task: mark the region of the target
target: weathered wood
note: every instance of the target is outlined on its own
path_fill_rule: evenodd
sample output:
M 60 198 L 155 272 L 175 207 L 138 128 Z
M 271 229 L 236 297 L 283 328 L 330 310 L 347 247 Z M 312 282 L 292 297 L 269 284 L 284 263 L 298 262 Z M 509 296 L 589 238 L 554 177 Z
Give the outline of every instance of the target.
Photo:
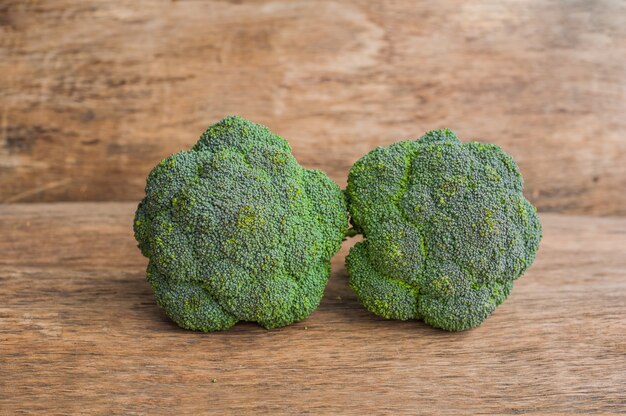
M 626 219 L 542 214 L 545 235 L 536 263 L 515 287 L 511 296 L 482 326 L 464 333 L 446 333 L 417 322 L 384 321 L 363 310 L 348 287 L 343 261 L 349 241 L 333 261 L 333 274 L 321 307 L 303 322 L 269 332 L 253 324 L 238 324 L 227 332 L 208 334 L 185 331 L 172 324 L 157 307 L 144 276 L 145 261 L 136 249 L 131 230 L 134 203 L 106 203 L 98 204 L 0 204 L 0 414 L 39 412 L 43 414 L 250 414 L 422 414 L 591 413 L 618 413 L 626 411 L 626 256 Z
M 476 139 L 500 144 L 518 160 L 526 180 L 527 195 L 541 210 L 573 213 L 626 214 L 626 89 L 626 3 L 617 0 L 567 2 L 514 0 L 499 2 L 438 1 L 434 2 L 392 1 L 160 1 L 155 2 L 75 0 L 43 1 L 4 0 L 0 8 L 0 202 L 78 200 L 139 200 L 147 173 L 161 157 L 192 145 L 205 127 L 227 114 L 239 114 L 268 125 L 291 141 L 297 158 L 306 166 L 324 169 L 342 186 L 351 163 L 373 147 L 422 134 L 426 130 L 448 126 L 466 140 Z

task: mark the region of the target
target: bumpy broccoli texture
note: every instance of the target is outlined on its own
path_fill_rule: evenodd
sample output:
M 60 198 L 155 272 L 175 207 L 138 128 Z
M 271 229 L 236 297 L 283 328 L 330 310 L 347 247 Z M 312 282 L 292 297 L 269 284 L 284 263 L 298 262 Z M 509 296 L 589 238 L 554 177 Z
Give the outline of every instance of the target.
M 461 143 L 454 133 L 447 129 L 431 131 L 418 140 L 400 142 L 373 150 L 355 163 L 349 174 L 347 193 L 349 210 L 354 227 L 365 238 L 352 248 L 346 261 L 350 279 L 350 285 L 366 308 L 384 318 L 401 320 L 420 319 L 433 326 L 453 331 L 465 330 L 481 324 L 508 295 L 515 281 L 533 262 L 541 236 L 541 226 L 535 209 L 522 195 L 522 177 L 513 159 L 495 144 Z
M 139 203 L 134 222 L 135 237 L 143 255 L 149 259 L 147 278 L 155 292 L 157 301 L 173 321 L 184 328 L 205 331 L 224 330 L 239 321 L 254 321 L 266 328 L 280 327 L 305 318 L 318 306 L 330 273 L 330 258 L 339 248 L 348 224 L 345 199 L 339 187 L 320 171 L 303 169 L 296 161 L 287 142 L 264 127 L 239 117 L 228 117 L 207 129 L 192 149 L 174 154 L 160 162 L 147 177 L 146 197 Z

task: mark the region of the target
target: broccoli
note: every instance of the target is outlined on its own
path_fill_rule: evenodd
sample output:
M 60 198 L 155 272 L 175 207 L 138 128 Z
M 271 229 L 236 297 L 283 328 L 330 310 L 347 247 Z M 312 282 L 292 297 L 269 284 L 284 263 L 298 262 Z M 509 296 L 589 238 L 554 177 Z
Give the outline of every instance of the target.
M 535 209 L 522 195 L 522 178 L 513 159 L 496 145 L 474 142 L 462 144 L 451 130 L 433 130 L 417 140 L 402 141 L 389 146 L 376 148 L 356 162 L 350 170 L 346 192 L 351 220 L 355 230 L 363 234 L 364 239 L 351 249 L 346 261 L 351 287 L 368 310 L 387 319 L 420 319 L 433 326 L 452 331 L 466 330 L 481 324 L 510 293 L 513 283 L 533 262 L 541 236 L 541 226 Z
M 339 248 L 348 225 L 348 217 L 344 195 L 338 186 L 320 171 L 303 169 L 296 161 L 287 142 L 264 127 L 239 117 L 227 117 L 206 130 L 192 149 L 174 154 L 160 162 L 148 176 L 144 199 L 139 203 L 134 220 L 135 236 L 142 254 L 148 258 L 147 278 L 155 293 L 157 301 L 171 319 L 184 328 L 206 332 L 227 329 L 239 321 L 253 321 L 268 329 L 283 326 L 305 318 L 318 306 L 330 273 L 330 259 Z

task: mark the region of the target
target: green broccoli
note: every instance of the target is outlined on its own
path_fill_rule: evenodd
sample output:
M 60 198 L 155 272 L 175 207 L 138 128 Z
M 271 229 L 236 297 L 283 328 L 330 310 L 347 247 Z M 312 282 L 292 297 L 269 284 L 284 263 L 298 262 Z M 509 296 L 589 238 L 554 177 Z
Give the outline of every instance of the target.
M 145 197 L 138 206 L 134 222 L 135 237 L 143 255 L 149 259 L 147 278 L 156 294 L 157 302 L 174 321 L 183 328 L 205 331 L 224 330 L 241 320 L 257 322 L 267 329 L 283 326 L 305 318 L 319 305 L 330 271 L 330 259 L 339 248 L 349 222 L 345 199 L 339 187 L 320 171 L 303 169 L 296 161 L 287 142 L 264 127 L 239 117 L 228 117 L 206 130 L 192 149 L 174 154 L 160 162 L 148 176 Z
M 351 286 L 364 306 L 372 312 L 387 319 L 421 319 L 432 326 L 454 331 L 466 330 L 481 324 L 508 295 L 514 282 L 533 262 L 541 236 L 541 226 L 535 209 L 522 195 L 522 178 L 513 159 L 496 145 L 474 142 L 462 144 L 454 133 L 447 129 L 431 131 L 418 140 L 400 142 L 373 150 L 355 163 L 350 172 L 346 191 L 351 219 L 355 230 L 363 234 L 364 240 L 353 247 L 346 260 Z

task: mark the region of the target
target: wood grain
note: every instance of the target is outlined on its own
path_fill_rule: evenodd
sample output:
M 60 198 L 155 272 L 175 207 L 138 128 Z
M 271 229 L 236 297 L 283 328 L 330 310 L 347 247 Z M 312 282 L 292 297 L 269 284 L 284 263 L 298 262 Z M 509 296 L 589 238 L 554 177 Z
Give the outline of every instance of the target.
M 618 0 L 580 1 L 542 1 L 510 0 L 498 2 L 450 0 L 433 2 L 264 0 L 246 1 L 119 1 L 71 0 L 47 1 L 3 0 L 0 9 L 0 202 L 139 200 L 147 173 L 162 157 L 192 145 L 206 126 L 229 114 L 239 114 L 265 124 L 291 141 L 296 155 L 305 166 L 321 168 L 343 186 L 350 164 L 372 148 L 406 138 L 415 138 L 427 130 L 448 126 L 465 139 L 499 143 L 518 160 L 526 181 L 528 198 L 542 210 L 570 213 L 626 214 L 626 25 L 626 3 Z
M 350 243 L 333 259 L 333 274 L 321 307 L 303 322 L 269 332 L 253 324 L 238 324 L 227 332 L 205 334 L 181 330 L 169 321 L 156 305 L 144 275 L 145 260 L 140 256 L 130 232 L 134 203 L 76 204 L 20 204 L 0 206 L 0 414 L 252 414 L 519 414 L 625 413 L 626 409 L 626 256 L 626 219 L 542 214 L 545 235 L 536 263 L 518 283 L 509 299 L 482 326 L 464 333 L 446 333 L 417 322 L 384 321 L 363 310 L 348 287 L 343 260 Z

